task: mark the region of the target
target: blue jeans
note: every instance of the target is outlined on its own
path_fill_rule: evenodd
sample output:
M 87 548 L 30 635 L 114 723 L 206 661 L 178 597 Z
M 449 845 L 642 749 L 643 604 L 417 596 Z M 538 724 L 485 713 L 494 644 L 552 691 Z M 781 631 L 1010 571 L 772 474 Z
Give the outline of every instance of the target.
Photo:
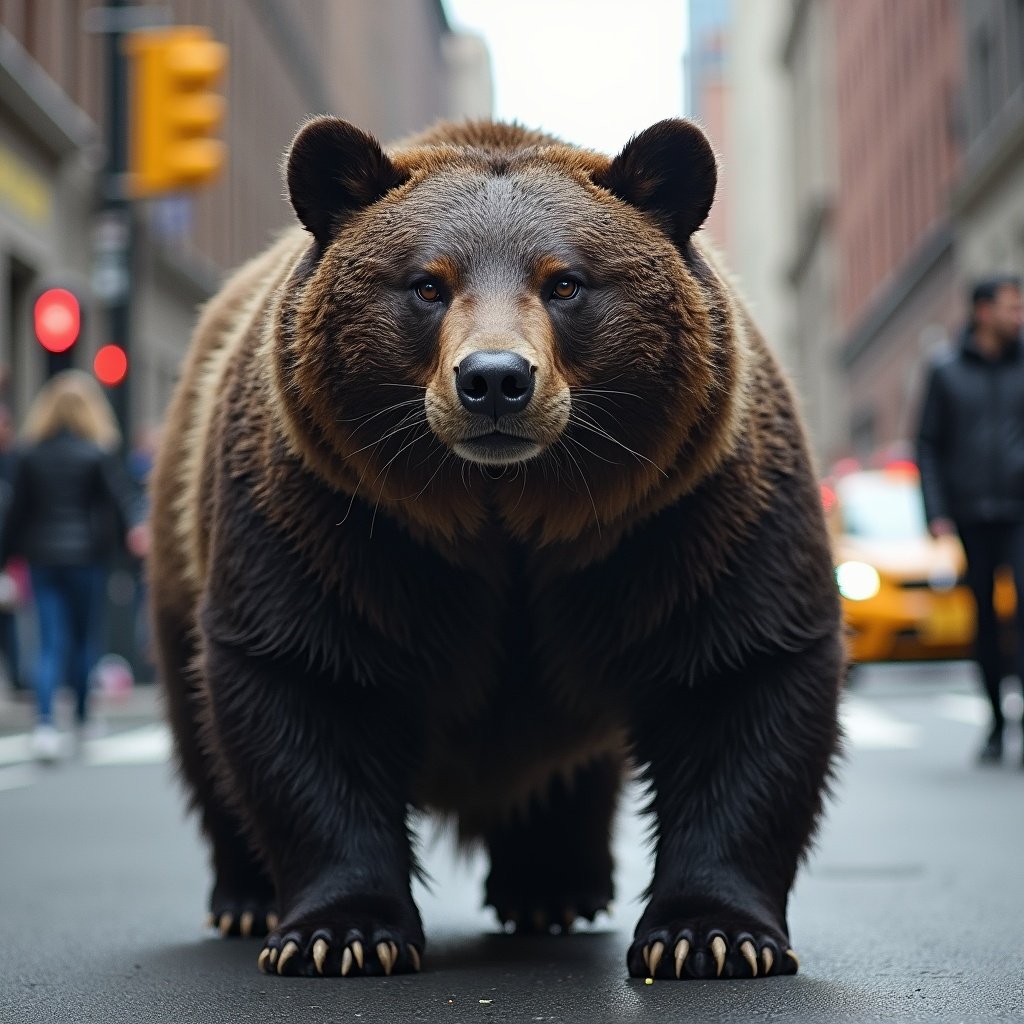
M 107 569 L 98 565 L 41 566 L 32 564 L 30 571 L 33 595 L 39 626 L 39 652 L 35 678 L 38 718 L 41 723 L 52 723 L 54 697 L 61 682 L 69 683 L 76 697 L 76 720 L 81 723 L 87 720 L 90 673 L 103 652 L 103 634 L 106 599 Z

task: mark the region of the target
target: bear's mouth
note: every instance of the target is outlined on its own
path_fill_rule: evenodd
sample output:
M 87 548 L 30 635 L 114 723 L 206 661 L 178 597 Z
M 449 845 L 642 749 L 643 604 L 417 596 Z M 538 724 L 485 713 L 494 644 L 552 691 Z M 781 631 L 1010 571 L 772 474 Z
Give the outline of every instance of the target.
M 453 448 L 458 455 L 467 460 L 487 465 L 504 465 L 528 460 L 540 453 L 543 447 L 531 439 L 495 430 L 458 441 L 453 444 Z

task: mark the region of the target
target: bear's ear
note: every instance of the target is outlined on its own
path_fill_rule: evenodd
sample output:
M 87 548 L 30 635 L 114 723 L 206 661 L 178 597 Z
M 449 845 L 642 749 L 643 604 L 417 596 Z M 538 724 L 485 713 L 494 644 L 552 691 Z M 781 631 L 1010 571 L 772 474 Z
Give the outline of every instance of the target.
M 712 205 L 717 181 L 717 172 L 715 155 L 705 135 L 694 123 L 681 119 L 667 119 L 653 125 L 630 140 L 597 182 L 631 205 L 667 218 L 675 241 L 683 242 L 704 222 Z
M 341 118 L 319 117 L 307 123 L 297 134 L 290 148 L 286 163 L 286 179 L 289 198 L 301 222 L 322 245 L 326 245 L 346 214 L 369 205 L 405 180 L 374 138 Z

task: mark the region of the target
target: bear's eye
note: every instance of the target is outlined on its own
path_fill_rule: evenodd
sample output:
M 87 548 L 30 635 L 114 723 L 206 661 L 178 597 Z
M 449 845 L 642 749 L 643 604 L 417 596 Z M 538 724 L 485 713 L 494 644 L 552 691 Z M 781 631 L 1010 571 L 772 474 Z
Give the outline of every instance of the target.
M 562 300 L 567 300 L 573 298 L 578 294 L 580 287 L 578 282 L 570 278 L 564 278 L 557 281 L 552 288 L 551 297 Z
M 415 291 L 419 298 L 425 302 L 432 303 L 439 301 L 441 298 L 441 290 L 433 281 L 426 281 L 420 283 L 415 286 Z

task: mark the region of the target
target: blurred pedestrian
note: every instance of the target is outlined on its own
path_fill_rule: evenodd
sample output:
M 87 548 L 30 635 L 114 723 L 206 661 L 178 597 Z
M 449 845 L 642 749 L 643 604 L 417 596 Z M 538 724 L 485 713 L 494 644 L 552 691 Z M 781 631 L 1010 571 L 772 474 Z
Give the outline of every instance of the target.
M 918 457 L 926 514 L 932 536 L 957 533 L 965 551 L 968 581 L 977 607 L 975 655 L 991 710 L 991 724 L 978 760 L 992 763 L 1002 759 L 1005 722 L 1001 699 L 1004 658 L 994 598 L 995 573 L 1000 566 L 1010 566 L 1018 595 L 1014 630 L 1018 679 L 1024 688 L 1024 354 L 1021 342 L 1024 307 L 1020 278 L 1007 275 L 978 280 L 971 293 L 971 313 L 957 350 L 933 363 L 927 380 L 918 433 Z
M 33 753 L 41 760 L 57 759 L 62 744 L 54 722 L 54 697 L 62 679 L 70 684 L 75 694 L 75 722 L 81 731 L 89 720 L 89 675 L 103 651 L 104 615 L 109 567 L 121 538 L 134 555 L 141 557 L 149 544 L 145 526 L 141 522 L 140 507 L 117 455 L 120 435 L 110 407 L 95 381 L 84 372 L 69 370 L 55 375 L 40 391 L 27 414 L 23 446 L 16 450 L 8 512 L 0 536 L 0 561 L 18 552 L 27 559 L 39 628 L 39 650 L 35 676 L 37 723 L 32 739 Z
M 16 617 L 21 599 L 20 577 L 23 573 L 23 566 L 0 564 L 0 652 L 8 680 L 13 689 L 19 689 L 21 681 L 18 633 Z M 14 463 L 13 449 L 15 438 L 14 419 L 9 406 L 5 401 L 0 400 L 0 513 L 9 506 Z

